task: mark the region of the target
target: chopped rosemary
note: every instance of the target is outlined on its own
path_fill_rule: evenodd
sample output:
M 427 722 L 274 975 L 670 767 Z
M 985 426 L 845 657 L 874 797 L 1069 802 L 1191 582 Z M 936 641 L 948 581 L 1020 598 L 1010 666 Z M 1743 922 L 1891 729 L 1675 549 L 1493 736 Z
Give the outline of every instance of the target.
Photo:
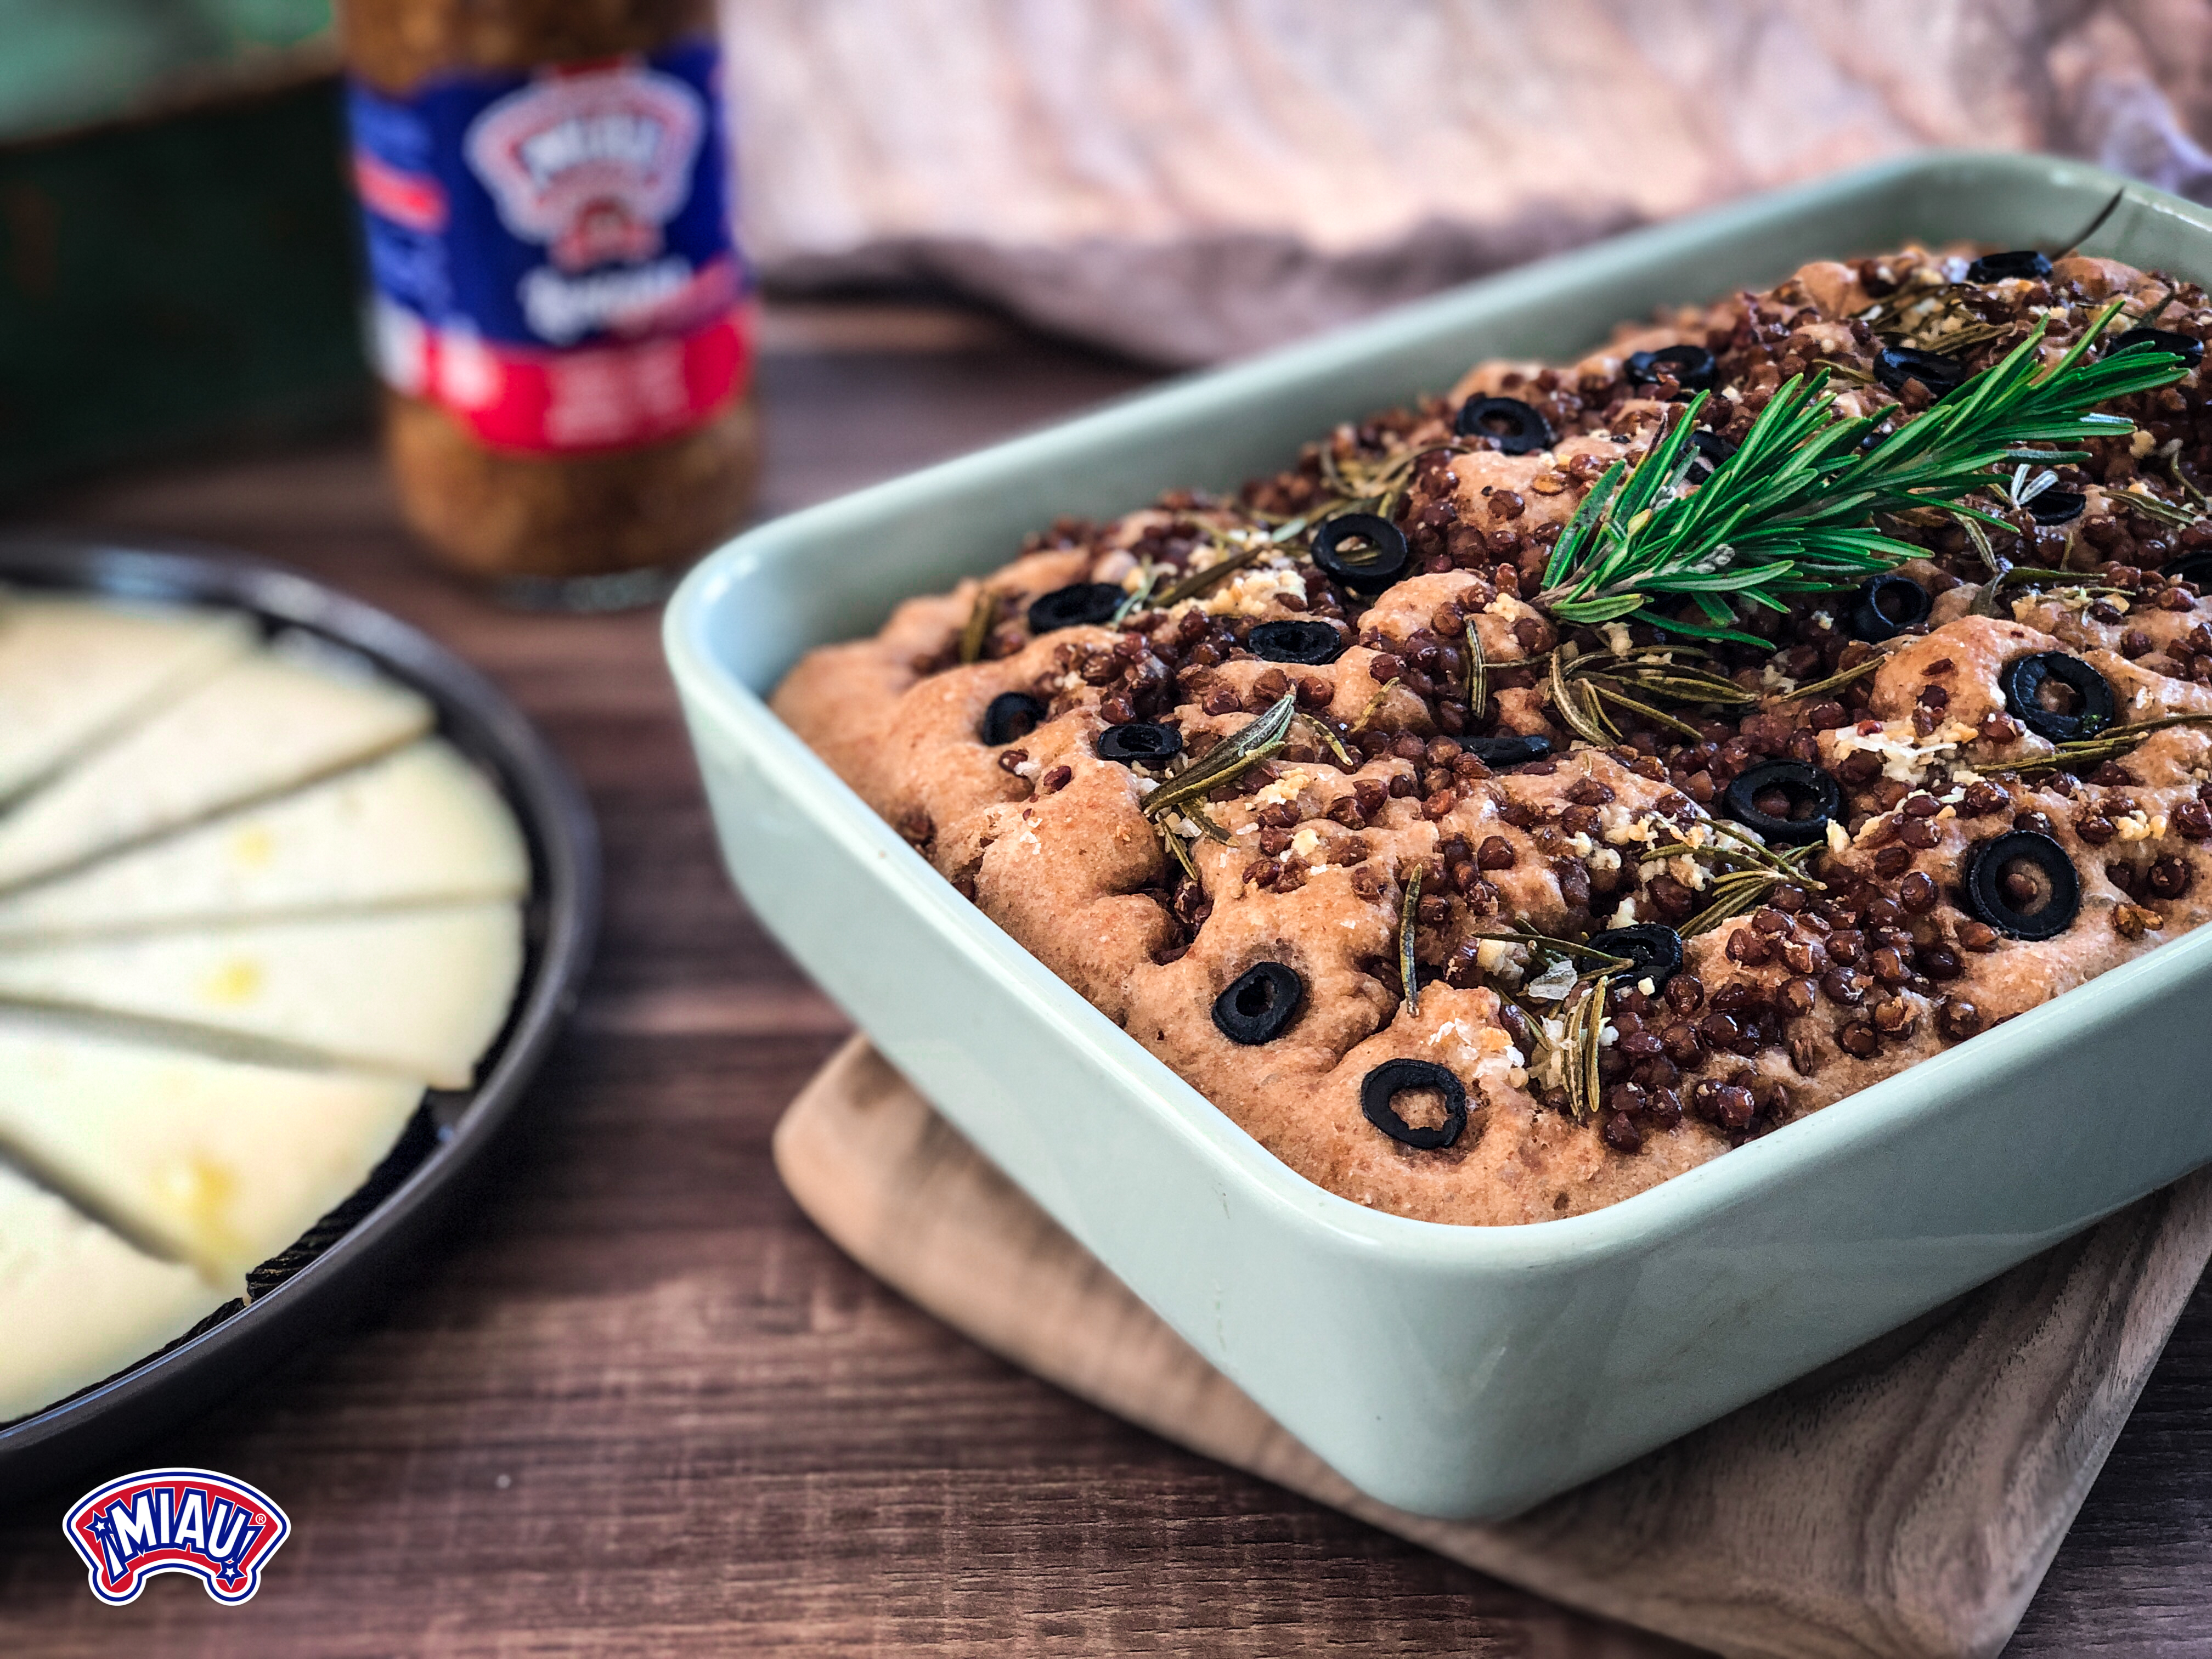
M 1170 809 L 1186 809 L 1212 789 L 1234 781 L 1249 769 L 1272 757 L 1282 748 L 1297 711 L 1295 695 L 1286 694 L 1271 708 L 1201 759 L 1183 769 L 1146 797 L 1142 809 L 1145 815 L 1156 820 Z M 1192 818 L 1203 827 L 1206 821 L 1200 812 Z
M 961 665 L 970 665 L 981 659 L 996 616 L 998 597 L 988 588 L 980 588 L 958 640 L 957 659 Z
M 1676 634 L 1769 645 L 1737 627 L 1739 604 L 1783 611 L 1789 598 L 1844 586 L 1921 553 L 1872 526 L 1872 515 L 1932 507 L 2009 527 L 1961 498 L 2000 482 L 1999 463 L 2030 459 L 2045 464 L 2081 459 L 2079 448 L 2027 448 L 2128 434 L 2133 422 L 2096 409 L 2106 401 L 2171 383 L 2186 372 L 2172 354 L 2133 351 L 2088 362 L 2086 354 L 2121 307 L 2118 301 L 2101 313 L 2057 363 L 2045 368 L 2038 355 L 2045 325 L 2042 320 L 2003 359 L 1864 451 L 1859 446 L 1887 415 L 1838 417 L 1823 371 L 1784 383 L 1736 449 L 1696 488 L 1684 487 L 1692 456 L 1686 442 L 1709 393 L 1701 393 L 1636 463 L 1616 462 L 1590 490 L 1553 549 L 1536 602 L 1563 620 L 1591 624 L 1640 616 Z M 1680 599 L 1696 608 L 1698 620 L 1650 615 L 1651 605 Z
M 1400 922 L 1399 963 L 1407 1015 L 1419 1016 L 1418 964 L 1415 952 L 1419 902 L 1422 882 L 1422 866 L 1416 865 L 1407 882 L 1401 901 Z
M 1477 723 L 1483 720 L 1488 705 L 1488 681 L 1486 659 L 1479 629 L 1470 617 L 1465 622 L 1464 629 L 1468 662 L 1467 703 L 1470 714 Z

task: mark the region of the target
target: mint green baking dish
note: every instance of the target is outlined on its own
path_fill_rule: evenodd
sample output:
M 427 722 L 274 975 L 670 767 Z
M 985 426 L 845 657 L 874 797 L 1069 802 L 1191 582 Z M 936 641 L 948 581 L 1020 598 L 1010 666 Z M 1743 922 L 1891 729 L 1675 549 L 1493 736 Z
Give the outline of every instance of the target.
M 1883 166 L 1643 232 L 1462 289 L 1321 339 L 1113 404 L 1097 413 L 781 520 L 733 540 L 691 574 L 668 608 L 665 639 L 732 878 L 775 934 L 952 1122 L 1196 1348 L 1351 1482 L 1382 1501 L 1438 1517 L 1505 1516 L 1627 1460 L 1815 1368 L 2212 1159 L 2212 928 L 2194 933 L 1990 1033 L 1695 1170 L 1597 1213 L 1519 1228 L 1462 1229 L 1373 1212 L 1297 1177 L 972 908 L 777 721 L 761 700 L 805 649 L 875 629 L 895 601 L 1002 563 L 1024 533 L 1061 514 L 1111 515 L 1178 484 L 1224 487 L 1283 463 L 1306 436 L 1452 381 L 1469 362 L 1495 354 L 1572 359 L 1621 319 L 1774 280 L 1808 258 L 1869 252 L 1909 239 L 2063 246 L 2088 224 L 2122 181 L 2094 168 L 2040 157 L 1946 154 Z M 2203 278 L 2212 275 L 2212 214 L 2136 185 L 2092 248 Z

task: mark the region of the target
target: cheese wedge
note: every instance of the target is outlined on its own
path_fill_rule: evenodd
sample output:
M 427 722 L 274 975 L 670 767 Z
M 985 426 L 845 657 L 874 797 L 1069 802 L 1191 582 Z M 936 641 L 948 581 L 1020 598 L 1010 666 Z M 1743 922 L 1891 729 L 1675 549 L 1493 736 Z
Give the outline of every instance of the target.
M 252 649 L 254 634 L 247 619 L 236 614 L 105 604 L 10 593 L 0 595 L 0 802 L 15 795 L 161 701 L 173 696 Z
M 423 733 L 434 713 L 422 696 L 392 683 L 303 655 L 264 649 L 230 665 L 65 772 L 0 820 L 0 888 L 76 865 L 101 852 L 159 834 L 240 803 L 283 792 L 377 755 Z
M 529 856 L 513 817 L 493 787 L 462 756 L 441 739 L 428 738 L 388 757 L 287 796 L 246 808 L 0 898 L 0 941 L 86 934 L 441 901 L 520 897 L 529 883 Z
M 0 949 L 0 999 L 43 1003 L 180 1024 L 283 1046 L 326 1060 L 458 1089 L 469 1084 L 478 1056 L 500 1029 L 523 962 L 520 908 L 499 902 L 359 914 Z
M 362 1183 L 394 1145 L 423 1092 L 415 1081 L 246 1064 L 71 1028 L 49 1015 L 40 1021 L 18 1016 L 0 1021 L 0 1146 L 40 1177 L 163 1253 L 191 1262 L 228 1295 L 242 1292 L 246 1272 L 284 1250 Z
M 188 1267 L 150 1258 L 5 1166 L 0 1165 L 0 1422 L 32 1413 L 160 1350 L 229 1298 L 230 1291 L 215 1287 Z

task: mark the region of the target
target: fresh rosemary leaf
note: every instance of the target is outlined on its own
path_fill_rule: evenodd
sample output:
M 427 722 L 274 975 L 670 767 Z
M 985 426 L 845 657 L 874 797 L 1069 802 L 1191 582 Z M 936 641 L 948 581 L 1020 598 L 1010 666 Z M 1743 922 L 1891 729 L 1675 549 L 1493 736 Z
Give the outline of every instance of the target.
M 1415 952 L 1419 902 L 1422 882 L 1422 866 L 1416 865 L 1407 882 L 1401 901 L 1399 945 L 1399 963 L 1407 1013 L 1417 1017 L 1419 1010 L 1418 963 Z
M 1142 810 L 1147 817 L 1157 818 L 1169 810 L 1195 800 L 1273 756 L 1283 745 L 1297 712 L 1295 695 L 1287 693 L 1271 708 L 1199 761 L 1182 770 L 1146 798 Z
M 1486 659 L 1480 632 L 1474 620 L 1470 618 L 1465 623 L 1464 629 L 1468 662 L 1467 702 L 1471 717 L 1478 723 L 1484 718 L 1488 704 L 1488 690 Z

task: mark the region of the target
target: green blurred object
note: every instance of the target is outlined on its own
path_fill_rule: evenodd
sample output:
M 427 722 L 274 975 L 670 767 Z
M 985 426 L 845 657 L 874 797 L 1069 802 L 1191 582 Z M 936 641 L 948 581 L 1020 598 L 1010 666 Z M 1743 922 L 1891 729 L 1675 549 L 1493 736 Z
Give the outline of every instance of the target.
M 365 406 L 368 377 L 359 343 L 356 237 L 327 0 L 0 0 L 0 499 L 112 463 L 223 437 L 299 429 Z

